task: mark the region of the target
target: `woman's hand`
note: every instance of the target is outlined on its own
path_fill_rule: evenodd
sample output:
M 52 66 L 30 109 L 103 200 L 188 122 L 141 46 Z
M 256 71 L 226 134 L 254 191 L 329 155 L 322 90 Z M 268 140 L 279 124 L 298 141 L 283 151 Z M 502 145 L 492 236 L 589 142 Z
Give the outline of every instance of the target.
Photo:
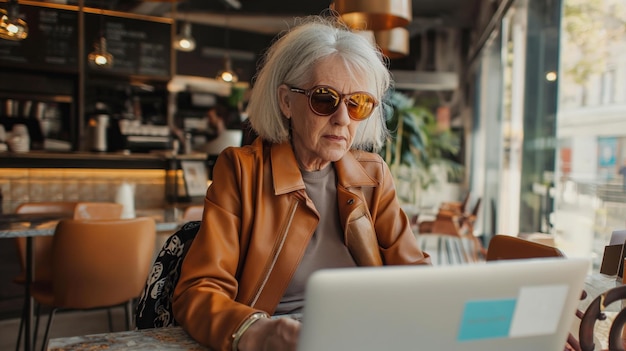
M 296 349 L 301 323 L 291 318 L 261 318 L 249 327 L 249 329 L 242 335 L 238 345 L 239 351 L 295 351 Z

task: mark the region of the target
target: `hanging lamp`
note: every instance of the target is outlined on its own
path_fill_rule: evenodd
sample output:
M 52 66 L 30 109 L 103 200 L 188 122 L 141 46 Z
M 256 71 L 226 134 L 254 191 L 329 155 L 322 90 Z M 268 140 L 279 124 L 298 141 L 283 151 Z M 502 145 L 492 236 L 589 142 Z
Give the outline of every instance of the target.
M 405 27 L 412 19 L 412 9 L 411 0 L 335 0 L 332 6 L 338 13 L 343 21 L 349 26 L 354 29 L 361 30 L 372 30 L 374 31 L 391 29 L 397 27 Z
M 181 51 L 186 52 L 190 52 L 194 50 L 196 46 L 196 42 L 192 35 L 191 26 L 191 22 L 185 22 L 182 26 L 180 33 L 174 38 L 174 42 L 173 44 L 175 49 Z
M 237 83 L 238 81 L 238 76 L 234 70 L 232 68 L 232 62 L 229 55 L 227 53 L 224 58 L 224 69 L 219 71 L 216 78 L 217 80 L 229 83 Z
M 372 31 L 368 30 L 356 31 L 356 33 L 365 38 L 373 44 L 380 48 L 383 54 L 390 59 L 395 59 L 405 57 L 409 52 L 409 34 L 408 30 L 402 27 L 387 30 Z
M 376 44 L 380 47 L 384 55 L 391 59 L 396 59 L 404 57 L 409 54 L 409 33 L 407 29 L 403 27 L 398 27 L 387 30 L 379 30 L 373 32 Z
M 216 78 L 217 80 L 229 83 L 238 83 L 238 76 L 232 68 L 232 62 L 229 53 L 229 25 L 228 21 L 229 17 L 227 13 L 225 24 L 225 48 L 226 52 L 224 58 L 224 69 L 218 72 Z M 228 12 L 228 6 L 227 9 Z
M 88 61 L 90 65 L 95 68 L 109 68 L 113 66 L 114 59 L 112 54 L 108 52 L 104 26 L 104 9 L 101 3 L 100 22 L 100 32 L 99 37 L 94 44 L 94 51 L 88 54 Z
M 5 40 L 18 41 L 28 38 L 28 26 L 26 22 L 19 17 L 19 9 L 18 0 L 10 0 L 7 5 L 7 9 L 0 9 L 0 38 Z
M 107 51 L 107 45 L 105 36 L 101 35 L 94 45 L 94 50 L 88 56 L 88 60 L 89 64 L 93 67 L 100 68 L 108 68 L 112 67 L 114 59 L 112 54 Z

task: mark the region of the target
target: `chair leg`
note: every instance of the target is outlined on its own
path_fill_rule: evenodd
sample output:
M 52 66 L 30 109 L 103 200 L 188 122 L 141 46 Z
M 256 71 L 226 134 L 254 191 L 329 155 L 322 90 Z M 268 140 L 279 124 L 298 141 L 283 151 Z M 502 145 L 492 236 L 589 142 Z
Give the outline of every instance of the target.
M 125 307 L 126 326 L 126 330 L 131 330 L 131 326 L 133 325 L 132 314 L 133 301 L 132 299 L 128 301 L 127 301 L 124 307 Z
M 52 308 L 49 315 L 46 328 L 44 335 L 42 347 L 42 351 L 45 351 L 47 345 L 50 327 L 53 319 L 57 310 L 57 308 Z M 33 348 L 34 350 L 34 346 L 33 344 Z
M 26 314 L 27 312 L 26 308 L 26 304 L 24 304 L 23 307 L 21 316 L 20 321 L 18 336 L 16 344 L 16 351 L 19 351 L 21 344 L 21 338 L 24 331 L 24 327 Z
M 106 308 L 108 321 L 109 332 L 113 332 L 113 326 L 112 317 L 111 308 Z
M 39 325 L 41 312 L 41 304 L 34 302 L 32 303 L 36 305 L 36 316 L 34 330 L 32 337 L 33 341 L 32 342 L 32 350 L 36 349 L 36 343 L 38 336 Z

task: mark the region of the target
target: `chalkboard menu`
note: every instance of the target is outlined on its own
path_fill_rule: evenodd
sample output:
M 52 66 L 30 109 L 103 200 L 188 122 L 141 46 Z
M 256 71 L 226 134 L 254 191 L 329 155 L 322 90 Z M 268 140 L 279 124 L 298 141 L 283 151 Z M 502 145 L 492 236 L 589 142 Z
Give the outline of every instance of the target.
M 29 35 L 27 39 L 19 41 L 0 40 L 0 63 L 11 64 L 28 68 L 55 69 L 78 71 L 77 63 L 78 53 L 78 12 L 70 10 L 23 5 L 19 6 L 20 14 L 29 26 Z
M 98 41 L 103 33 L 107 41 L 107 50 L 114 58 L 112 68 L 101 69 L 87 66 L 91 71 L 98 71 L 103 73 L 170 77 L 171 49 L 171 23 L 111 16 L 100 14 L 85 13 L 85 45 L 87 54 L 94 50 L 94 43 Z

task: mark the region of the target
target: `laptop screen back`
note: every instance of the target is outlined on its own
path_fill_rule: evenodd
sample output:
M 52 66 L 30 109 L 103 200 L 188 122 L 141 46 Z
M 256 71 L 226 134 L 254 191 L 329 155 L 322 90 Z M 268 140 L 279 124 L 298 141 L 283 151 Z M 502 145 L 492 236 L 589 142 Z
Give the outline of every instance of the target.
M 572 324 L 590 264 L 587 259 L 548 258 L 489 262 L 484 264 L 445 266 L 393 266 L 370 268 L 350 268 L 319 271 L 312 276 L 307 286 L 303 323 L 297 351 L 344 351 L 349 350 L 368 351 L 401 350 L 527 351 L 531 350 L 562 351 Z

